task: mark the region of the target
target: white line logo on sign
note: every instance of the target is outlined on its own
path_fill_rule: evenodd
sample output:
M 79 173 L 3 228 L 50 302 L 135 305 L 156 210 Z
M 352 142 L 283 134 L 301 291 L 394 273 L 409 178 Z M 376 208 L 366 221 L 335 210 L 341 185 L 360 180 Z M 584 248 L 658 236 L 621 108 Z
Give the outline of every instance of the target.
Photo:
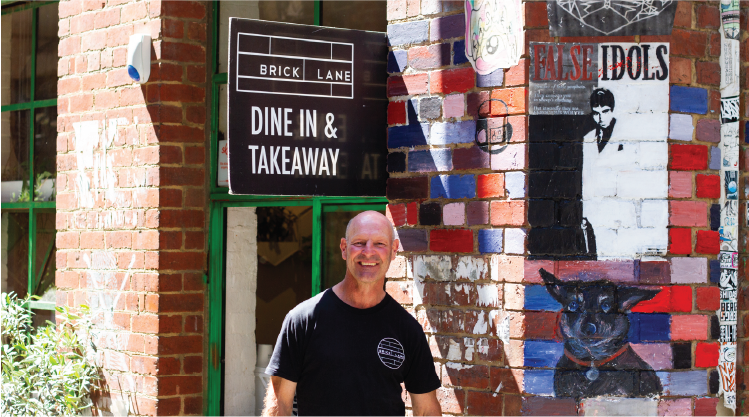
M 390 369 L 397 369 L 401 366 L 405 359 L 405 355 L 404 350 L 400 342 L 393 338 L 383 338 L 378 345 L 377 350 L 378 356 L 383 364 Z

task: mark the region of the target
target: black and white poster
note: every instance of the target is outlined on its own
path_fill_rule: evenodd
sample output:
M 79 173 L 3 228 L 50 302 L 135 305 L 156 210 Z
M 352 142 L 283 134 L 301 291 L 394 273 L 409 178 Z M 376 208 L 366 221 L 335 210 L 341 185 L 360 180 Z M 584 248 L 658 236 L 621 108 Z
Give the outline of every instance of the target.
M 622 36 L 645 35 L 671 35 L 677 4 L 676 0 L 547 0 L 547 10 L 551 37 L 594 36 Z
M 665 43 L 613 43 L 591 44 L 561 43 L 531 43 L 529 146 L 529 249 L 532 259 L 635 259 L 665 255 L 668 247 L 668 175 L 669 45 Z
M 230 35 L 228 87 L 228 146 L 229 186 L 231 194 L 358 196 L 384 196 L 386 183 L 387 81 L 386 61 L 388 49 L 386 35 L 382 33 L 245 19 L 230 18 Z

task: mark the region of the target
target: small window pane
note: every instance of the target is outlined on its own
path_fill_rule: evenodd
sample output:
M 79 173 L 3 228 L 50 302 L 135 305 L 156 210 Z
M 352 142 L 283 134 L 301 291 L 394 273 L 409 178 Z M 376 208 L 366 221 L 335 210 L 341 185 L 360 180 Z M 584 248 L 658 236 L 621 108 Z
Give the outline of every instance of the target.
M 323 1 L 321 6 L 321 23 L 323 26 L 373 31 L 386 32 L 387 26 L 386 9 L 387 5 L 387 1 Z
M 2 160 L 2 201 L 6 202 L 22 200 L 21 194 L 24 184 L 28 184 L 29 134 L 29 119 L 30 113 L 28 110 L 2 113 L 1 136 L 0 156 Z
M 322 278 L 323 290 L 330 288 L 342 281 L 346 273 L 346 261 L 342 259 L 340 246 L 341 238 L 345 237 L 346 228 L 350 220 L 362 211 L 338 211 L 336 212 L 329 212 L 322 215 L 324 235 L 323 250 L 323 261 Z M 384 209 L 380 213 L 385 214 Z
M 220 22 L 219 27 L 218 54 L 218 73 L 227 73 L 228 57 L 228 48 L 229 42 L 228 37 L 229 17 L 257 19 L 300 24 L 314 24 L 314 1 L 306 1 L 234 1 L 220 2 L 219 7 Z
M 226 137 L 227 125 L 227 85 L 224 84 L 219 87 L 219 104 L 218 133 L 218 145 L 217 182 L 217 187 L 228 187 L 228 157 Z
M 55 310 L 49 310 L 33 309 L 32 321 L 32 325 L 35 329 L 41 326 L 48 326 L 47 320 L 55 324 Z
M 36 74 L 35 95 L 34 100 L 42 100 L 56 98 L 57 94 L 57 77 L 58 47 L 59 39 L 57 34 L 58 30 L 58 4 L 55 3 L 38 8 L 38 24 L 36 67 Z
M 34 137 L 34 174 L 35 178 L 34 191 L 34 201 L 53 201 L 55 198 L 56 164 L 56 151 L 57 129 L 56 125 L 57 117 L 57 107 L 53 107 L 37 108 L 34 113 L 35 118 Z
M 2 212 L 2 248 L 1 253 L 2 257 L 1 262 L 2 292 L 15 292 L 21 298 L 25 297 L 27 293 L 28 281 L 28 261 L 29 235 L 28 231 L 29 223 L 29 213 Z
M 36 248 L 35 259 L 35 284 L 34 294 L 42 298 L 38 301 L 56 302 L 55 274 L 56 250 L 55 242 L 56 224 L 56 216 L 55 212 L 40 212 L 36 214 L 36 237 L 35 244 Z
M 32 9 L 16 12 L 2 16 L 2 83 L 3 87 L 2 104 L 11 104 L 30 101 L 31 75 L 31 49 Z

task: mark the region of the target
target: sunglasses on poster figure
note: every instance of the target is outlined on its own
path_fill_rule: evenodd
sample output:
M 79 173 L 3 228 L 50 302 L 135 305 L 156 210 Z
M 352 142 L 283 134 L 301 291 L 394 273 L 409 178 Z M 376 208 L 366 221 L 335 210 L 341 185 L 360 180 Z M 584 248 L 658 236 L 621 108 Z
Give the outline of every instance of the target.
M 506 149 L 512 134 L 512 125 L 507 120 L 507 115 L 509 115 L 509 109 L 506 103 L 500 99 L 489 99 L 482 102 L 478 108 L 478 118 L 476 122 L 475 144 L 483 151 L 492 154 L 498 154 L 502 152 Z M 480 118 L 480 113 L 484 105 L 493 102 L 499 102 L 503 104 L 505 108 L 504 117 L 488 118 Z M 505 145 L 498 147 L 491 148 L 497 145 Z M 488 113 L 491 115 L 491 108 Z M 501 119 L 504 123 L 499 123 Z

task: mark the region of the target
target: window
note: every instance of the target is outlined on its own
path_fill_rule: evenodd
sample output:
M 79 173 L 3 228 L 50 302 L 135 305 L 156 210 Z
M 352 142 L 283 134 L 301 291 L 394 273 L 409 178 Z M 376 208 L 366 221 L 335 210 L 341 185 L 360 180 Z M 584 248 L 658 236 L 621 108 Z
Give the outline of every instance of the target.
M 44 324 L 45 320 L 54 320 L 55 292 L 55 240 L 56 224 L 55 201 L 57 126 L 58 2 L 31 2 L 23 4 L 3 7 L 1 35 L 2 73 L 1 154 L 2 250 L 1 275 L 3 292 L 16 292 L 21 298 L 30 293 L 42 297 L 30 307 L 35 310 L 34 324 Z
M 209 258 L 209 342 L 208 387 L 205 414 L 253 414 L 262 408 L 262 395 L 255 391 L 256 401 L 251 400 L 253 386 L 261 383 L 251 371 L 267 364 L 268 347 L 275 343 L 285 314 L 298 303 L 336 284 L 345 275 L 345 264 L 341 258 L 339 244 L 348 222 L 358 211 L 371 210 L 385 211 L 386 201 L 385 197 L 293 197 L 230 195 L 228 191 L 228 165 L 226 156 L 228 35 L 229 17 L 235 17 L 385 32 L 387 25 L 385 1 L 222 1 L 213 3 L 212 52 L 211 132 Z M 257 358 L 247 352 L 257 347 Z M 244 232 L 257 235 L 238 237 Z M 257 409 L 248 409 L 254 403 Z

